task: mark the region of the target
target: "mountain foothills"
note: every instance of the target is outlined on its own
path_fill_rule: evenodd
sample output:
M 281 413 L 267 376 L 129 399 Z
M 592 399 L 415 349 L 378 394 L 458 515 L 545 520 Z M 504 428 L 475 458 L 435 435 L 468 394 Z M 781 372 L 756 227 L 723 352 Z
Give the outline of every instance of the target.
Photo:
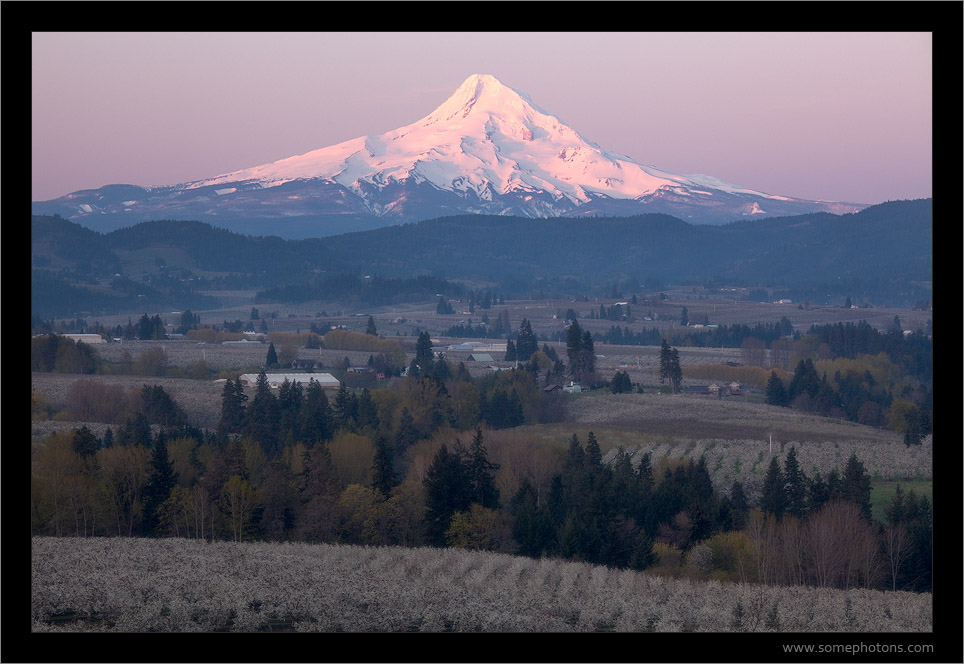
M 867 206 L 854 203 L 804 200 L 762 192 L 728 183 L 707 175 L 674 175 L 593 144 L 552 114 L 535 106 L 526 94 L 508 87 L 490 75 L 471 75 L 440 106 L 419 121 L 376 136 L 365 136 L 269 163 L 197 181 L 161 186 L 111 184 L 97 189 L 78 191 L 53 200 L 33 203 L 33 215 L 58 215 L 103 232 L 154 219 L 200 220 L 252 235 L 275 235 L 292 239 L 324 236 L 462 214 L 511 216 L 524 218 L 622 216 L 656 213 L 668 214 L 692 223 L 725 223 L 741 219 L 793 215 L 816 212 L 849 213 Z
M 405 285 L 390 292 L 395 301 L 422 301 L 465 282 L 486 283 L 521 298 L 538 292 L 568 297 L 608 290 L 615 284 L 668 283 L 782 288 L 799 301 L 851 296 L 896 307 L 930 299 L 933 252 L 932 199 L 888 202 L 846 215 L 823 213 L 742 221 L 724 225 L 696 225 L 661 213 L 624 217 L 538 219 L 487 215 L 462 215 L 323 238 L 297 240 L 243 235 L 197 221 L 160 220 L 100 234 L 59 216 L 32 217 L 32 304 L 34 317 L 49 318 L 96 312 L 118 313 L 160 306 L 197 309 L 216 308 L 218 302 L 204 292 L 231 289 L 270 289 L 277 301 L 333 300 L 359 285 L 364 274 Z

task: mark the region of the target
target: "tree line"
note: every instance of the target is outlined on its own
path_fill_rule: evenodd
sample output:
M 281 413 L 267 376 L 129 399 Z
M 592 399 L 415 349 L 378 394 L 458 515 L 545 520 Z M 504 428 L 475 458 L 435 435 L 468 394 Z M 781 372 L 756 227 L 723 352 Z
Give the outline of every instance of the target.
M 577 380 L 594 380 L 593 336 L 573 320 L 567 331 L 567 364 L 540 349 L 525 319 L 516 338 L 519 367 L 475 378 L 434 351 L 427 331 L 420 334 L 406 374 L 394 389 L 352 390 L 343 384 L 330 398 L 317 382 L 282 384 L 275 394 L 262 371 L 252 391 L 239 380 L 225 381 L 217 431 L 201 431 L 188 427 L 172 400 L 157 386 L 143 386 L 136 411 L 115 433 L 109 427 L 100 439 L 85 428 L 49 437 L 34 450 L 31 523 L 35 534 L 139 536 L 470 547 L 731 580 L 928 590 L 929 502 L 912 494 L 889 506 L 885 529 L 869 515 L 869 478 L 854 454 L 841 476 L 807 477 L 795 462 L 793 449 L 783 468 L 772 459 L 760 500 L 752 505 L 738 482 L 725 491 L 713 486 L 703 458 L 653 467 L 651 458 L 634 459 L 620 449 L 610 462 L 603 462 L 600 445 L 591 432 L 584 445 L 575 434 L 542 482 L 511 465 L 501 467 L 490 459 L 484 436 L 525 423 L 556 421 L 562 415 L 559 400 L 540 389 L 540 363 Z M 678 382 L 678 357 L 663 340 L 664 381 Z M 806 364 L 794 374 L 801 394 L 823 383 Z M 829 561 L 821 542 L 847 542 L 845 563 Z M 56 364 L 62 340 L 37 342 L 37 354 Z M 500 470 L 519 478 L 511 495 L 502 495 L 494 482 Z M 473 434 L 467 448 L 460 440 L 465 431 Z M 85 345 L 66 342 L 66 353 Z
M 579 561 L 697 579 L 853 588 L 931 591 L 932 511 L 929 499 L 899 489 L 884 511 L 884 521 L 873 520 L 869 506 L 870 478 L 854 453 L 840 474 L 806 476 L 791 449 L 783 464 L 772 458 L 759 500 L 751 503 L 739 481 L 724 491 L 713 486 L 704 458 L 654 462 L 648 453 L 637 459 L 618 448 L 607 462 L 593 433 L 583 442 L 574 434 L 544 482 L 534 482 L 522 473 L 511 495 L 503 495 L 496 482 L 499 472 L 521 471 L 492 461 L 486 441 L 491 432 L 477 425 L 467 446 L 458 432 L 446 433 L 440 444 L 422 449 L 407 467 L 398 465 L 389 442 L 337 429 L 328 440 L 319 432 L 315 444 L 289 440 L 270 458 L 255 435 L 229 436 L 159 427 L 150 436 L 105 444 L 85 428 L 49 436 L 34 452 L 31 507 L 32 530 L 34 535 L 172 537 L 243 541 L 260 540 L 470 548 Z
M 774 406 L 789 407 L 830 417 L 838 417 L 869 426 L 886 427 L 904 434 L 905 445 L 919 444 L 923 438 L 933 432 L 933 388 L 929 384 L 889 380 L 885 382 L 874 376 L 880 366 L 893 366 L 885 354 L 842 363 L 829 378 L 827 372 L 820 372 L 811 358 L 799 360 L 788 383 L 772 371 L 765 390 L 767 403 Z M 832 370 L 836 364 L 829 363 Z

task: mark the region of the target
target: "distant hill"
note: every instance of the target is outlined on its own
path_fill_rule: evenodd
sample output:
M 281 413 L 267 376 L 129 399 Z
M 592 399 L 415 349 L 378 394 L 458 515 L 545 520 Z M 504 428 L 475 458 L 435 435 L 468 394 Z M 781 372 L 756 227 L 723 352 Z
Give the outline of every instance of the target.
M 405 278 L 428 275 L 448 280 L 510 284 L 517 292 L 545 283 L 561 291 L 600 288 L 613 283 L 643 283 L 650 278 L 665 283 L 704 283 L 795 288 L 801 293 L 840 294 L 882 300 L 894 305 L 930 298 L 933 263 L 932 199 L 889 202 L 846 215 L 823 213 L 742 221 L 720 226 L 694 225 L 664 214 L 617 217 L 539 219 L 485 215 L 462 215 L 323 238 L 297 240 L 241 235 L 196 221 L 151 221 L 101 235 L 58 217 L 32 217 L 32 255 L 35 285 L 61 278 L 74 285 L 101 286 L 100 297 L 150 287 L 158 293 L 139 292 L 141 303 L 166 289 L 186 298 L 192 290 L 227 288 L 274 288 L 295 284 L 308 288 L 342 274 Z

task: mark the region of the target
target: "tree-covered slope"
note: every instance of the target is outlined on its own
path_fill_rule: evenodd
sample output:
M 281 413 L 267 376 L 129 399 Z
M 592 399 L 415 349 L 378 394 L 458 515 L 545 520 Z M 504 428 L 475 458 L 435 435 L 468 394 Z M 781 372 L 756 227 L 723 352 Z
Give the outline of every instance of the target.
M 146 272 L 182 269 L 181 281 L 207 271 L 206 279 L 231 277 L 233 287 L 264 288 L 311 284 L 341 273 L 406 278 L 425 274 L 446 279 L 528 284 L 540 279 L 573 280 L 581 288 L 626 280 L 657 279 L 664 283 L 698 283 L 710 281 L 751 286 L 779 286 L 823 290 L 840 287 L 855 295 L 913 302 L 930 286 L 933 262 L 932 200 L 894 201 L 848 215 L 819 214 L 743 221 L 721 226 L 693 225 L 664 214 L 616 217 L 538 219 L 487 215 L 462 215 L 323 238 L 297 240 L 243 235 L 195 221 L 151 221 L 101 235 L 55 216 L 32 218 L 32 253 L 34 267 L 69 280 L 131 276 L 125 268 L 136 263 L 144 281 Z

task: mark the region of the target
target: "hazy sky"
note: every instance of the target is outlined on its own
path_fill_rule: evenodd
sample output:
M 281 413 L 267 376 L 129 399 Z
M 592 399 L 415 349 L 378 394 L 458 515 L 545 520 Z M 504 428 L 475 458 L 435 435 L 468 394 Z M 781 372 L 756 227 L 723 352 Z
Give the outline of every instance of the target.
M 591 142 L 677 175 L 707 174 L 746 188 L 795 197 L 868 203 L 932 196 L 932 41 L 930 33 L 644 33 L 413 33 L 148 33 L 35 33 L 32 40 L 32 200 L 47 200 L 77 190 L 117 183 L 164 185 L 200 179 L 281 159 L 364 135 L 375 135 L 416 121 L 435 109 L 472 73 L 492 74 L 508 86 L 527 92 L 535 105 L 559 117 Z

